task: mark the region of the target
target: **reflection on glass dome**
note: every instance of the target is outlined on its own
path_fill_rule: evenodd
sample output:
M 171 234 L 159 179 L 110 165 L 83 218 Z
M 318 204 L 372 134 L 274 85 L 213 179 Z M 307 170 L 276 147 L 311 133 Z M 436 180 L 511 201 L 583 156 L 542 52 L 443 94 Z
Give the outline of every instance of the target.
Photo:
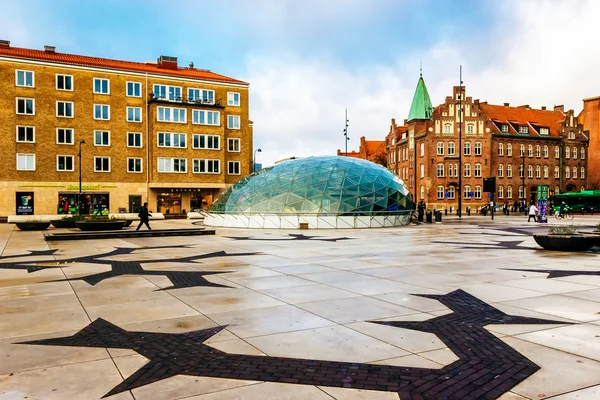
M 210 212 L 215 213 L 327 215 L 384 215 L 404 213 L 414 210 L 414 205 L 403 182 L 387 169 L 379 165 L 365 160 L 338 156 L 321 156 L 290 160 L 262 170 L 243 179 L 228 189 L 212 206 Z

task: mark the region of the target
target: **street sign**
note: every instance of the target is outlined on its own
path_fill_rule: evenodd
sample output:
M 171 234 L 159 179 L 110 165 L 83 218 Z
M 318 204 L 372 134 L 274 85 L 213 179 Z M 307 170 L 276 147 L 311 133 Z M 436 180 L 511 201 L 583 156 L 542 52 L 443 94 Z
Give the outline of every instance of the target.
M 538 187 L 538 200 L 548 200 L 549 196 L 549 186 L 547 185 L 541 185 L 539 186 Z

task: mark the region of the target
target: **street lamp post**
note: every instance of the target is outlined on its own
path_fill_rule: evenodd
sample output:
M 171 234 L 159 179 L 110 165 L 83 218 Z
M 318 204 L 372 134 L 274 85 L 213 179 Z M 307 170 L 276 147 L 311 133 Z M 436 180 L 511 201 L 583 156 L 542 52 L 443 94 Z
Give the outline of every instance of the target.
M 254 151 L 253 160 L 253 166 L 252 171 L 253 173 L 256 172 L 256 164 L 255 160 L 256 158 L 256 154 L 257 152 L 261 152 L 263 151 L 259 148 Z
M 522 164 L 522 197 L 523 203 L 527 203 L 525 201 L 526 197 L 525 186 L 525 151 L 524 148 L 522 154 L 521 152 Z M 526 210 L 526 204 L 524 204 Z
M 462 65 L 460 67 L 460 74 L 459 78 L 460 82 L 459 91 L 459 107 L 458 111 L 459 115 L 459 173 L 458 208 L 458 217 L 462 220 L 462 194 L 463 190 L 462 181 L 463 172 L 462 159 L 463 150 L 462 145 L 462 131 L 464 119 L 462 110 L 463 108 L 462 101 L 463 103 L 463 96 Z
M 78 203 L 78 215 L 81 215 L 81 207 L 82 187 L 82 155 L 81 151 L 82 147 L 82 144 L 85 144 L 85 142 L 82 138 L 79 143 L 79 151 L 78 155 L 79 159 L 79 191 L 77 205 Z
M 347 143 L 350 139 L 348 136 L 348 123 L 349 121 L 347 117 L 347 109 L 345 109 L 345 122 L 344 135 L 346 140 L 345 141 L 345 155 L 347 156 L 348 151 L 347 150 Z

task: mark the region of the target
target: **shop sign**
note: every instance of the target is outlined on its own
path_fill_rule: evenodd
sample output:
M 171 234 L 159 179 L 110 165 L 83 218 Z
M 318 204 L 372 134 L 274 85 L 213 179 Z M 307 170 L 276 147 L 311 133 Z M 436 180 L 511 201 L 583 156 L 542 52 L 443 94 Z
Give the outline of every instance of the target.
M 538 196 L 538 200 L 548 200 L 549 196 L 549 186 L 545 185 L 542 185 L 538 186 L 538 192 L 537 190 Z
M 82 185 L 81 190 L 98 190 L 100 189 L 100 185 L 90 185 L 88 186 L 83 186 Z M 79 185 L 70 185 L 72 184 L 68 185 L 67 190 L 80 190 L 80 189 Z
M 34 192 L 16 192 L 16 215 L 34 215 Z

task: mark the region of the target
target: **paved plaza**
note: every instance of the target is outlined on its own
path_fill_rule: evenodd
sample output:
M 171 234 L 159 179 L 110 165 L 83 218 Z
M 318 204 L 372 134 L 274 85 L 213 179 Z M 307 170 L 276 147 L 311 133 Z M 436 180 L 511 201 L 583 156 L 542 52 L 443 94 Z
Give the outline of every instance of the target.
M 526 217 L 497 215 L 494 221 L 484 217 L 447 218 L 443 224 L 425 224 L 396 228 L 351 230 L 250 230 L 218 228 L 215 236 L 117 239 L 46 242 L 40 232 L 23 232 L 8 224 L 0 224 L 0 400 L 33 399 L 195 399 L 199 400 L 238 399 L 280 400 L 373 399 L 528 399 L 593 400 L 600 398 L 600 251 L 566 253 L 541 251 L 530 234 L 547 230 L 548 226 L 526 222 Z M 153 222 L 153 229 L 194 227 L 186 220 Z M 574 223 L 589 229 L 600 222 L 598 216 L 576 216 Z

